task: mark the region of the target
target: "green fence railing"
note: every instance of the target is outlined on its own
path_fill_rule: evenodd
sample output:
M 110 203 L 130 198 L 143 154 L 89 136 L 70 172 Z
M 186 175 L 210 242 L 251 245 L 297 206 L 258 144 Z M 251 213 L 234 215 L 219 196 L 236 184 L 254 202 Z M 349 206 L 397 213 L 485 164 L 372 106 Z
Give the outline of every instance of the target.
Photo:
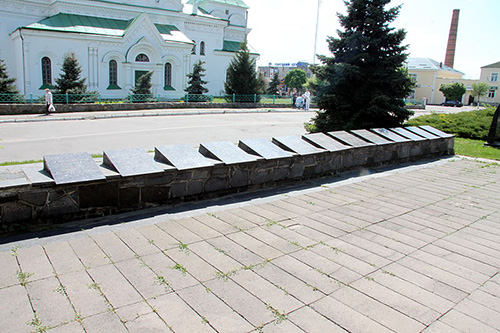
M 68 104 L 91 103 L 143 103 L 166 102 L 187 102 L 232 103 L 253 103 L 276 104 L 292 104 L 292 100 L 290 96 L 268 95 L 218 95 L 220 96 L 209 95 L 187 94 L 180 98 L 173 98 L 170 96 L 150 94 L 131 94 L 121 97 L 103 97 L 101 94 L 95 93 L 89 94 L 53 94 L 53 100 L 54 104 Z M 0 103 L 45 104 L 45 96 L 30 94 L 25 95 L 17 94 L 0 94 Z

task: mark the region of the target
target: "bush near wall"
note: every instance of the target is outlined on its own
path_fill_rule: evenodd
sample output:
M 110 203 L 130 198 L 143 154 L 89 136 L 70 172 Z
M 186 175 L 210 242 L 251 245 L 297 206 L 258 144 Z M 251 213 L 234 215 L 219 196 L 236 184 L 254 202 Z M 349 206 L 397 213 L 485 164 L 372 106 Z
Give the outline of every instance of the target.
M 454 114 L 433 114 L 422 116 L 410 120 L 405 124 L 413 126 L 429 125 L 450 134 L 463 138 L 481 140 L 486 140 L 488 135 L 489 128 L 490 128 L 495 110 L 494 106 L 485 106 L 487 108 L 468 112 L 462 112 Z

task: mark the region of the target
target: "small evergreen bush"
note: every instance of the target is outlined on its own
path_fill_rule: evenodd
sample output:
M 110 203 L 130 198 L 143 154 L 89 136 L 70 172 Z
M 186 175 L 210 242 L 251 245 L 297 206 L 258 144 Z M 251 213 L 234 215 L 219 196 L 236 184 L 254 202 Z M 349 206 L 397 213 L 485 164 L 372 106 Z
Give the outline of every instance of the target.
M 422 116 L 410 120 L 405 124 L 413 126 L 429 125 L 443 131 L 457 136 L 463 138 L 481 140 L 487 140 L 489 129 L 491 125 L 493 117 L 496 108 L 491 106 L 486 106 L 486 108 L 478 110 L 466 112 L 462 112 L 453 114 L 434 114 Z

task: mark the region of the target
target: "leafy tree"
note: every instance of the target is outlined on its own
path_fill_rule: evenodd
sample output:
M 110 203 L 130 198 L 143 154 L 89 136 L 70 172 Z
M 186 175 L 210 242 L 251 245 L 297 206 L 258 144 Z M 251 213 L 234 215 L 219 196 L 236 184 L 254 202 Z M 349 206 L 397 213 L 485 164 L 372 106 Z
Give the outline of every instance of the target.
M 290 88 L 294 88 L 298 90 L 299 91 L 303 89 L 303 87 L 307 82 L 307 76 L 305 71 L 301 69 L 293 69 L 286 74 L 284 81 L 285 85 Z
M 406 45 L 401 45 L 406 35 L 403 29 L 395 30 L 388 25 L 399 16 L 400 6 L 387 9 L 384 8 L 391 0 L 346 0 L 347 15 L 337 14 L 343 30 L 338 31 L 339 38 L 328 37 L 329 48 L 333 55 L 332 57 L 318 56 L 323 65 L 311 67 L 321 83 L 318 87 L 316 101 L 321 110 L 313 120 L 312 131 L 346 130 L 360 128 L 391 127 L 399 126 L 412 115 L 412 111 L 406 109 L 403 99 L 410 94 L 413 84 L 407 72 L 403 67 L 408 55 Z
M 443 84 L 441 85 L 439 89 L 443 94 L 447 100 L 456 100 L 460 101 L 465 93 L 466 92 L 466 88 L 464 84 L 459 82 L 453 82 L 455 83 Z
M 139 101 L 143 101 L 147 100 L 147 98 L 151 97 L 152 78 L 153 72 L 151 71 L 144 74 L 138 78 L 135 86 L 132 90 L 133 95 L 139 95 L 141 96 L 136 96 L 135 100 Z
M 273 78 L 269 84 L 269 85 L 266 92 L 268 93 L 266 94 L 272 95 L 276 94 L 279 89 L 279 87 L 281 84 L 278 73 L 276 72 L 273 77 Z
M 206 75 L 202 73 L 206 71 L 203 66 L 205 63 L 200 60 L 194 64 L 193 68 L 193 72 L 187 75 L 188 79 L 188 87 L 184 90 L 189 94 L 198 94 L 200 95 L 209 91 L 209 90 L 202 86 L 208 83 L 208 82 L 201 79 Z
M 479 108 L 480 102 L 480 97 L 485 95 L 488 91 L 489 89 L 489 85 L 486 83 L 482 82 L 480 83 L 473 83 L 472 86 L 472 94 L 473 96 L 477 96 L 477 105 Z
M 225 84 L 225 92 L 227 95 L 259 95 L 263 93 L 265 84 L 262 78 L 256 70 L 256 60 L 252 59 L 246 41 L 241 46 L 240 50 L 236 53 L 229 65 Z M 250 96 L 237 96 L 237 102 L 250 101 L 254 101 L 248 97 Z M 232 96 L 228 96 L 229 100 Z
M 82 70 L 80 66 L 77 58 L 74 52 L 72 52 L 65 56 L 64 59 L 62 69 L 62 73 L 59 78 L 55 78 L 56 84 L 56 92 L 59 94 L 88 94 L 86 83 L 85 85 L 85 78 L 81 79 L 80 77 Z
M 16 87 L 14 83 L 17 80 L 14 78 L 9 78 L 6 67 L 4 63 L 4 60 L 0 59 L 0 94 L 18 94 L 19 92 Z

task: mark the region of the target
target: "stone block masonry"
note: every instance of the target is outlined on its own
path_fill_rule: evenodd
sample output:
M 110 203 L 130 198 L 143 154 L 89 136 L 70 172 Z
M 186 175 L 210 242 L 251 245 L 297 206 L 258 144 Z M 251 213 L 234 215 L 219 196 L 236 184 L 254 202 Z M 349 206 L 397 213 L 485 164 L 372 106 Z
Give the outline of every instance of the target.
M 29 226 L 54 224 L 127 212 L 165 205 L 171 205 L 187 201 L 200 200 L 247 191 L 263 189 L 308 179 L 337 174 L 346 171 L 408 162 L 454 154 L 454 137 L 428 126 L 415 127 L 308 134 L 301 137 L 275 137 L 270 141 L 262 139 L 240 141 L 238 145 L 226 142 L 201 143 L 198 150 L 186 145 L 156 147 L 154 156 L 140 149 L 128 149 L 105 152 L 102 161 L 97 161 L 86 154 L 66 154 L 45 156 L 43 170 L 24 169 L 26 181 L 0 181 L 0 223 L 6 230 Z

